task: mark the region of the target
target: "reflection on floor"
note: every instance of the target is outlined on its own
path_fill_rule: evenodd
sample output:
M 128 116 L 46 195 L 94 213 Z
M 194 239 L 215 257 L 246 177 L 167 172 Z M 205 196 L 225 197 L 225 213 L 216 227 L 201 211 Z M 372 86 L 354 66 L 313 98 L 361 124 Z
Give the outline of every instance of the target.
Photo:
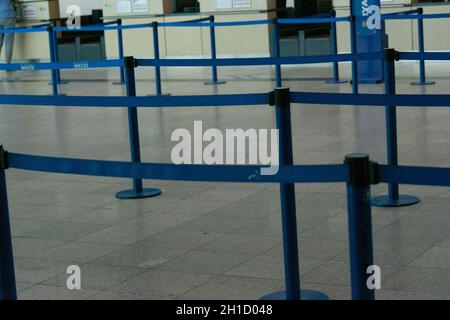
M 163 195 L 152 200 L 120 201 L 114 198 L 115 191 L 128 187 L 129 181 L 101 178 L 57 175 L 7 170 L 19 294 L 21 299 L 255 299 L 284 287 L 278 190 L 277 185 L 256 185 L 147 181 L 146 185 L 162 188 Z M 376 294 L 379 299 L 450 299 L 450 190 L 446 188 L 427 188 L 402 186 L 401 191 L 422 197 L 418 206 L 399 209 L 373 209 L 375 261 L 382 268 L 382 289 Z M 10 151 L 35 154 L 100 159 L 129 160 L 126 110 L 94 108 L 0 107 L 0 142 Z M 345 185 L 323 185 L 297 186 L 299 238 L 303 287 L 323 291 L 335 299 L 350 299 L 349 280 Z M 296 164 L 341 163 L 348 152 L 365 152 L 380 163 L 385 161 L 385 108 L 294 105 L 292 112 Z M 227 108 L 145 109 L 139 110 L 143 159 L 149 162 L 169 162 L 172 145 L 169 137 L 175 128 L 192 128 L 194 120 L 202 120 L 207 128 L 274 128 L 274 109 L 267 107 Z M 403 108 L 398 111 L 400 162 L 408 165 L 450 166 L 450 110 L 443 108 Z M 164 71 L 164 91 L 176 95 L 267 92 L 273 89 L 272 71 L 266 67 L 246 68 L 222 68 L 219 76 L 228 83 L 217 87 L 202 85 L 210 75 L 209 69 L 173 69 Z M 123 95 L 123 87 L 111 84 L 118 76 L 117 70 L 62 71 L 63 78 L 75 80 L 59 89 L 70 95 Z M 312 67 L 290 67 L 284 69 L 285 85 L 292 89 L 322 92 L 350 92 L 350 85 L 324 85 L 332 70 L 326 65 Z M 447 64 L 430 64 L 428 72 L 438 85 L 423 88 L 408 85 L 417 75 L 417 65 L 399 63 L 398 68 L 398 91 L 404 93 L 449 93 L 450 82 Z M 49 94 L 48 72 L 15 73 L 21 82 L 0 82 L 1 93 Z M 138 95 L 154 94 L 153 69 L 138 69 Z M 82 272 L 82 291 L 70 291 L 66 289 L 67 265 L 80 265 Z M 383 92 L 383 86 L 362 85 L 361 92 Z M 386 185 L 374 187 L 373 194 L 385 193 Z M 343 65 L 343 78 L 348 77 L 348 65 Z

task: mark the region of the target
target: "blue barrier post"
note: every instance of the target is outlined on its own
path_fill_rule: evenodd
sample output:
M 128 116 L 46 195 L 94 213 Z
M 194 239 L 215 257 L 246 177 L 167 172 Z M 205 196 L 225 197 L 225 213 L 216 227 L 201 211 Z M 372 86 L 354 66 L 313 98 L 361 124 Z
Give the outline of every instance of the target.
M 50 60 L 51 63 L 56 63 L 55 50 L 55 43 L 54 28 L 52 25 L 47 28 L 49 40 Z M 56 69 L 52 69 L 51 72 L 51 76 L 52 96 L 56 96 L 60 95 L 58 91 L 58 70 Z
M 425 54 L 424 35 L 424 31 L 423 12 L 423 8 L 418 8 L 417 11 L 418 15 L 417 24 L 418 22 L 417 28 L 418 26 L 418 45 L 419 53 L 423 54 L 424 52 Z M 419 62 L 420 73 L 419 78 L 420 76 L 419 81 L 417 81 L 411 82 L 411 85 L 432 85 L 436 83 L 433 81 L 426 81 L 425 59 L 421 59 Z
M 0 145 L 0 300 L 17 300 L 13 253 L 10 224 L 7 191 L 5 171 L 8 167 L 7 152 Z
M 337 36 L 337 25 L 336 21 L 331 23 L 330 37 L 331 53 L 333 55 L 337 55 L 338 53 Z M 329 84 L 335 84 L 346 83 L 349 81 L 344 80 L 340 80 L 339 69 L 339 63 L 337 62 L 333 62 L 333 79 L 325 82 Z M 334 18 L 336 17 L 336 11 L 333 10 L 331 13 L 331 17 Z
M 357 38 L 356 23 L 356 19 L 355 15 L 351 15 L 353 16 L 350 16 L 350 37 L 351 53 L 353 54 L 357 54 Z M 359 92 L 359 86 L 358 65 L 358 61 L 352 60 L 351 67 L 352 65 L 352 82 L 351 80 L 353 94 L 358 94 Z
M 283 242 L 286 290 L 269 294 L 261 299 L 266 300 L 329 300 L 325 294 L 319 292 L 308 290 L 301 290 L 300 285 L 299 255 L 298 248 L 296 209 L 295 183 L 282 183 L 280 186 L 280 200 L 282 212 L 282 220 Z M 280 166 L 293 165 L 292 128 L 291 121 L 290 98 L 290 92 L 289 88 L 276 88 L 271 99 L 276 108 L 276 117 L 277 127 L 279 131 L 279 154 Z
M 375 164 L 369 161 L 369 156 L 364 154 L 351 154 L 346 157 L 345 163 L 349 166 L 349 180 L 347 184 L 348 218 L 351 280 L 352 296 L 353 300 L 375 300 L 375 291 L 369 287 L 367 283 L 368 277 L 368 268 L 374 265 L 373 258 L 372 219 L 372 215 L 370 201 L 370 185 L 373 179 L 377 179 L 374 173 Z
M 273 19 L 273 45 L 274 55 L 277 59 L 281 57 L 280 36 L 279 28 L 279 24 L 277 19 Z M 279 87 L 278 88 L 282 86 L 282 71 L 280 63 L 277 62 L 275 65 L 275 75 L 276 87 Z
M 117 31 L 118 41 L 118 51 L 119 59 L 124 59 L 124 55 L 123 38 L 123 31 L 120 27 L 122 26 L 122 19 L 118 19 L 117 22 L 118 27 L 119 27 Z M 121 85 L 125 84 L 125 71 L 123 66 L 121 66 L 120 69 L 120 81 L 118 82 L 113 83 L 117 85 Z
M 210 41 L 211 59 L 216 61 L 217 57 L 216 41 L 215 30 L 215 26 L 213 25 L 215 21 L 215 17 L 214 16 L 210 16 L 208 21 L 212 24 L 210 27 Z M 226 83 L 226 81 L 219 81 L 218 79 L 218 75 L 217 66 L 212 66 L 212 81 L 208 82 L 205 82 L 206 85 L 217 85 Z
M 396 106 L 386 106 L 386 126 L 387 152 L 388 164 L 394 166 L 398 165 L 398 154 L 397 131 L 397 119 Z M 420 199 L 414 196 L 406 195 L 399 195 L 399 185 L 393 183 L 389 185 L 389 191 L 387 196 L 380 196 L 372 199 L 372 205 L 379 207 L 394 207 L 414 205 L 421 201 Z M 400 59 L 398 52 L 393 49 L 385 49 L 385 62 L 384 66 L 385 78 L 385 93 L 388 95 L 396 95 L 396 90 L 395 61 Z
M 59 50 L 58 43 L 57 32 L 53 29 L 52 33 L 53 37 L 53 50 L 54 54 L 53 54 L 55 62 L 59 62 Z M 66 84 L 70 81 L 65 81 L 61 80 L 61 72 L 58 68 L 56 71 L 56 79 L 58 84 Z M 52 21 L 52 26 L 55 27 L 55 23 L 53 22 Z
M 141 163 L 140 140 L 139 136 L 138 115 L 137 107 L 129 107 L 128 112 L 129 132 L 131 159 L 133 163 Z M 133 189 L 129 190 L 125 190 L 117 193 L 116 196 L 119 199 L 137 199 L 157 196 L 161 194 L 161 190 L 152 188 L 143 188 L 143 183 L 142 179 L 133 178 Z M 136 62 L 133 57 L 125 57 L 124 62 L 126 86 L 126 91 L 128 97 L 136 97 L 135 75 Z
M 153 23 L 152 21 L 153 38 L 154 58 L 157 63 L 160 59 L 160 54 L 159 41 L 158 22 L 154 21 Z M 161 72 L 161 67 L 157 65 L 155 67 L 155 75 L 156 91 L 156 95 L 159 96 L 163 95 L 162 93 Z

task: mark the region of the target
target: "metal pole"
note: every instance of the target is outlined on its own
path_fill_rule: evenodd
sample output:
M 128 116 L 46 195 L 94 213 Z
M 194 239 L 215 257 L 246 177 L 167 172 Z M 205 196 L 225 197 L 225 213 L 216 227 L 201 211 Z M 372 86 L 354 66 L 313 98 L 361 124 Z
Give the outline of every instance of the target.
M 281 56 L 280 37 L 279 24 L 277 19 L 273 19 L 273 45 L 275 58 L 280 58 Z M 279 88 L 282 86 L 282 73 L 281 64 L 277 62 L 275 65 L 275 73 L 276 87 Z
M 117 24 L 119 28 L 117 31 L 118 39 L 118 47 L 119 59 L 124 59 L 124 55 L 123 38 L 123 31 L 120 27 L 122 26 L 122 19 L 118 19 L 117 22 Z M 123 66 L 121 66 L 120 69 L 120 82 L 116 84 L 124 84 L 125 82 L 125 71 Z
M 296 206 L 295 184 L 291 183 L 280 183 L 280 198 L 282 218 L 283 243 L 286 291 L 273 293 L 262 298 L 265 300 L 279 300 L 283 299 L 288 300 L 327 300 L 328 298 L 325 294 L 310 290 L 301 290 L 300 285 L 299 255 L 297 229 Z M 289 88 L 285 88 L 277 87 L 273 94 L 273 103 L 276 108 L 276 122 L 279 133 L 279 166 L 292 166 L 294 162 L 293 155 L 292 126 L 291 121 L 290 98 L 290 92 Z
M 388 164 L 394 166 L 398 165 L 397 117 L 396 106 L 386 106 L 386 132 L 387 156 Z M 399 184 L 391 183 L 388 187 L 389 191 L 388 196 L 375 197 L 372 201 L 373 206 L 391 207 L 412 205 L 421 201 L 417 197 L 404 195 L 400 196 L 399 191 Z M 388 95 L 396 95 L 396 90 L 395 61 L 399 59 L 398 54 L 394 49 L 385 49 L 385 61 L 384 65 L 385 83 L 385 93 Z
M 0 300 L 17 300 L 15 275 L 12 243 L 10 223 L 8 203 L 6 180 L 5 171 L 8 167 L 7 160 L 7 152 L 0 145 L 0 254 Z
M 417 21 L 418 25 L 418 47 L 420 55 L 425 53 L 424 36 L 424 31 L 423 12 L 423 8 L 419 8 L 417 9 L 418 17 Z M 420 73 L 419 77 L 420 77 L 419 81 L 411 82 L 411 85 L 431 85 L 436 83 L 433 81 L 426 81 L 426 77 L 425 60 L 420 58 L 419 63 Z
M 337 55 L 338 53 L 337 36 L 337 23 L 332 21 L 331 26 L 330 34 L 331 50 L 331 54 L 333 55 Z M 349 81 L 341 80 L 340 81 L 339 68 L 339 63 L 337 62 L 333 62 L 333 79 L 329 81 L 326 81 L 326 83 L 333 84 L 346 83 Z M 332 10 L 330 16 L 333 18 L 337 17 L 336 16 L 336 11 Z
M 159 40 L 158 27 L 158 22 L 154 21 L 152 24 L 153 34 L 154 54 L 154 58 L 157 63 L 160 58 Z M 155 73 L 156 91 L 156 95 L 162 95 L 161 73 L 161 69 L 159 65 L 155 66 Z
M 350 31 L 351 49 L 351 53 L 353 54 L 357 54 L 358 50 L 357 49 L 357 44 L 356 23 L 356 16 L 351 14 L 350 19 Z M 359 88 L 358 83 L 359 85 L 358 65 L 358 61 L 354 60 L 352 62 L 352 90 L 353 94 L 358 94 L 359 92 Z
M 130 147 L 131 159 L 133 163 L 140 163 L 141 161 L 140 142 L 139 133 L 138 114 L 137 107 L 128 107 L 128 117 L 129 131 Z M 161 194 L 160 189 L 144 189 L 142 179 L 134 178 L 133 181 L 133 189 L 122 191 L 116 194 L 116 197 L 120 199 L 135 199 L 140 198 L 153 197 Z M 126 93 L 128 97 L 136 97 L 135 74 L 136 62 L 134 57 L 124 57 L 124 65 L 126 80 Z
M 217 58 L 216 39 L 214 21 L 215 23 L 215 19 L 214 15 L 209 17 L 209 22 L 211 23 L 210 30 L 210 40 L 211 58 L 214 62 Z M 215 66 L 212 66 L 212 81 L 210 82 L 205 82 L 205 84 L 210 85 L 215 85 L 227 83 L 224 81 L 219 81 L 218 79 L 218 75 L 217 66 L 213 65 Z
M 372 219 L 372 215 L 370 201 L 370 167 L 369 156 L 364 154 L 353 154 L 346 156 L 345 162 L 349 168 L 349 180 L 347 184 L 348 217 L 349 239 L 350 259 L 352 300 L 375 300 L 375 290 L 369 288 L 367 283 L 368 277 L 368 268 L 374 265 L 373 258 Z
M 53 26 L 49 26 L 47 30 L 48 30 L 49 43 L 50 55 L 50 61 L 51 63 L 55 63 L 54 41 L 55 40 L 53 34 Z M 59 95 L 58 90 L 58 81 L 57 70 L 52 68 L 51 73 L 51 77 L 52 93 L 55 97 Z

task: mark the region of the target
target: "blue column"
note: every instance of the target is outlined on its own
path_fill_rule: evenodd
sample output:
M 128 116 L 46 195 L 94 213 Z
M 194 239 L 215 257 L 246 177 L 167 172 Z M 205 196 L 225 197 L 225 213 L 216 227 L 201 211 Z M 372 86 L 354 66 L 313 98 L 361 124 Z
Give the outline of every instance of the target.
M 129 132 L 130 146 L 131 160 L 135 163 L 140 163 L 141 161 L 140 142 L 139 133 L 138 114 L 137 107 L 128 107 L 128 114 Z M 133 189 L 122 191 L 116 194 L 116 197 L 120 199 L 137 199 L 157 196 L 161 194 L 161 190 L 150 188 L 143 188 L 143 184 L 142 179 L 134 178 L 133 181 Z M 128 97 L 136 97 L 135 74 L 136 62 L 133 57 L 124 57 L 124 64 L 126 79 L 126 93 Z
M 380 0 L 350 0 L 351 8 L 351 16 L 355 19 L 353 26 L 354 30 L 353 35 L 356 39 L 353 53 L 380 52 L 386 47 L 386 38 L 384 26 L 381 20 L 381 9 Z M 381 83 L 383 80 L 383 61 L 381 60 L 358 61 L 358 79 L 359 83 Z M 380 25 L 379 27 L 371 23 L 373 21 L 379 21 Z
M 348 166 L 349 170 L 349 180 L 347 184 L 348 212 L 349 243 L 350 255 L 350 265 L 352 296 L 352 300 L 375 300 L 375 290 L 368 287 L 367 282 L 370 275 L 367 272 L 369 267 L 374 265 L 373 258 L 372 224 L 370 198 L 370 177 L 371 179 L 369 156 L 364 154 L 352 154 L 347 156 L 345 162 Z
M 123 31 L 120 27 L 122 26 L 122 19 L 117 19 L 117 24 L 119 28 L 117 31 L 118 41 L 118 53 L 119 59 L 124 59 L 124 55 L 123 38 Z M 120 81 L 115 83 L 116 84 L 120 85 L 125 84 L 125 71 L 123 66 L 121 66 L 119 71 L 120 73 Z
M 5 172 L 8 166 L 7 163 L 7 153 L 0 145 L 0 300 L 17 300 L 13 252 L 12 243 L 10 223 L 8 204 L 7 190 Z
M 210 41 L 211 59 L 216 61 L 217 57 L 216 43 L 215 28 L 214 24 L 215 20 L 215 17 L 210 15 L 209 19 L 210 25 L 211 23 L 210 30 Z M 208 82 L 205 82 L 205 84 L 210 85 L 217 85 L 226 83 L 226 81 L 219 81 L 218 79 L 218 75 L 217 66 L 213 65 L 215 66 L 212 66 L 212 81 Z
M 417 9 L 418 17 L 417 21 L 418 25 L 418 45 L 419 53 L 423 54 L 424 52 L 425 54 L 424 35 L 424 31 L 423 12 L 423 8 L 419 8 Z M 419 77 L 419 81 L 411 82 L 411 85 L 432 85 L 436 83 L 433 81 L 426 81 L 425 59 L 421 59 L 419 62 L 420 73 Z
M 330 36 L 330 40 L 331 54 L 334 55 L 338 55 L 337 33 L 337 23 L 332 21 L 331 25 Z M 333 79 L 325 82 L 329 84 L 335 84 L 346 83 L 349 81 L 344 80 L 340 80 L 339 71 L 339 63 L 337 62 L 333 62 Z M 336 18 L 336 11 L 333 10 L 330 15 L 332 18 Z
M 397 117 L 396 106 L 386 106 L 386 130 L 387 156 L 388 164 L 394 166 L 398 165 L 398 153 L 397 130 Z M 414 196 L 404 195 L 400 196 L 398 184 L 389 184 L 389 192 L 387 196 L 380 196 L 372 199 L 372 205 L 380 207 L 393 207 L 413 205 L 419 203 L 420 199 Z M 385 61 L 384 65 L 385 73 L 385 93 L 389 95 L 395 95 L 396 91 L 395 60 L 399 60 L 398 53 L 393 49 L 385 49 Z
M 329 298 L 324 294 L 319 292 L 308 290 L 301 290 L 300 285 L 300 278 L 299 257 L 297 228 L 296 207 L 295 184 L 291 183 L 282 183 L 280 186 L 280 197 L 282 220 L 283 241 L 285 276 L 286 291 L 273 293 L 262 298 L 265 300 L 326 300 Z M 274 103 L 276 107 L 276 117 L 277 127 L 279 131 L 279 166 L 290 166 L 294 164 L 293 153 L 292 130 L 291 120 L 290 101 L 290 92 L 289 88 L 276 88 L 274 92 Z

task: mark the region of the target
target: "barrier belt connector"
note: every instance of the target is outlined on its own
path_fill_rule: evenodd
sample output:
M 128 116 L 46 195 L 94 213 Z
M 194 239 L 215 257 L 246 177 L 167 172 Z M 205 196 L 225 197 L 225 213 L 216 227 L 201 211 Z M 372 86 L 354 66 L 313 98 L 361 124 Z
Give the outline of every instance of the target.
M 290 89 L 286 87 L 279 87 L 281 88 L 276 88 L 274 91 L 269 93 L 269 105 L 271 106 L 284 107 L 290 107 L 291 100 Z
M 158 22 L 157 21 L 153 21 L 152 23 L 151 21 L 151 25 L 153 29 L 157 28 L 158 26 Z
M 390 61 L 399 61 L 400 59 L 400 52 L 395 50 L 396 49 L 390 48 L 388 48 L 384 50 L 384 56 L 385 60 Z
M 359 155 L 355 154 L 350 157 L 347 157 L 345 161 L 349 168 L 349 179 L 348 184 L 353 187 L 362 187 L 370 185 L 376 185 L 380 183 L 379 167 L 378 163 L 373 161 L 369 161 L 369 155 Z
M 8 153 L 3 147 L 4 146 L 0 145 L 0 169 L 5 170 L 9 168 Z
M 421 7 L 416 9 L 417 10 L 417 14 L 422 15 L 423 13 L 423 8 Z
M 132 56 L 126 56 L 128 57 L 124 57 L 123 63 L 125 68 L 136 68 L 137 66 L 137 60 Z

